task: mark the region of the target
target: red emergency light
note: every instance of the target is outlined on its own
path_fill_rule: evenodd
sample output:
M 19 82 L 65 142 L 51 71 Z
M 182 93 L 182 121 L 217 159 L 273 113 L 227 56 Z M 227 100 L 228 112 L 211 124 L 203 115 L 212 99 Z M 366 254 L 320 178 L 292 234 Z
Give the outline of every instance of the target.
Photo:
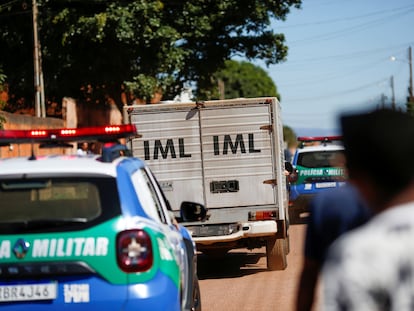
M 94 141 L 107 142 L 116 140 L 121 138 L 138 137 L 137 131 L 135 125 L 129 124 L 124 125 L 98 126 L 93 127 L 73 128 L 47 129 L 15 130 L 0 130 L 0 145 L 6 146 L 11 144 L 34 143 L 49 143 L 58 142 L 81 141 Z
M 318 142 L 316 141 L 322 142 L 326 142 L 342 140 L 342 136 L 299 136 L 301 137 L 297 137 L 297 140 L 301 142 Z

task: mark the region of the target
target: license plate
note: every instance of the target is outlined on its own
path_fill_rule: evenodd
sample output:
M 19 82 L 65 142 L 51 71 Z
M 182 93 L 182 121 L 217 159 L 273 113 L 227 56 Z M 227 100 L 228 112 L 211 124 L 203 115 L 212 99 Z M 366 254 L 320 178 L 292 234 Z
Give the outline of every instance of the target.
M 336 187 L 336 182 L 326 182 L 324 183 L 316 183 L 315 186 L 317 188 L 329 188 Z
M 57 299 L 57 283 L 35 283 L 37 284 L 13 285 L 0 285 L 0 302 L 10 302 L 25 301 L 48 300 Z

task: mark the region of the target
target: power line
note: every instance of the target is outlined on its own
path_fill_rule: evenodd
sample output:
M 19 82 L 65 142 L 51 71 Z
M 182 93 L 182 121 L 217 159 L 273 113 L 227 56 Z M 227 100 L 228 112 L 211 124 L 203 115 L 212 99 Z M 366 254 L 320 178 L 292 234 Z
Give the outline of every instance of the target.
M 349 34 L 353 34 L 357 31 L 360 31 L 379 24 L 383 24 L 388 22 L 392 22 L 405 15 L 411 14 L 414 10 L 413 8 L 404 12 L 396 14 L 382 18 L 370 21 L 357 25 L 350 27 L 345 28 L 334 32 L 328 33 L 323 34 L 298 40 L 290 42 L 290 45 L 294 45 L 300 43 L 314 43 L 320 40 L 326 40 L 335 39 L 341 36 Z
M 399 7 L 401 8 L 383 10 L 356 16 L 345 17 L 341 18 L 331 19 L 322 21 L 306 23 L 297 24 L 286 26 L 279 26 L 276 28 L 281 29 L 288 29 L 293 28 L 304 27 L 320 25 L 333 24 L 342 22 L 346 22 L 359 19 L 364 19 L 368 17 L 376 16 L 377 15 L 381 15 L 385 13 L 390 14 L 388 13 L 399 11 L 405 11 L 408 9 L 413 9 L 414 5 L 408 5 L 410 6 Z
M 374 68 L 376 68 L 378 64 L 384 63 L 384 58 L 381 58 L 369 63 L 364 66 L 359 66 L 359 68 L 355 70 L 356 69 L 346 72 L 339 72 L 336 70 L 331 74 L 324 74 L 321 76 L 313 76 L 307 80 L 300 80 L 296 79 L 292 82 L 288 83 L 278 83 L 277 86 L 282 87 L 296 86 L 299 84 L 304 85 L 319 84 L 325 81 L 331 81 L 335 79 L 342 78 L 354 75 L 361 72 Z
M 355 88 L 344 90 L 334 93 L 324 95 L 315 97 L 301 98 L 297 98 L 291 99 L 288 101 L 289 103 L 296 102 L 307 103 L 310 101 L 314 101 L 323 99 L 334 98 L 338 98 L 338 96 L 358 92 L 365 89 L 371 88 L 372 86 L 376 86 L 387 81 L 388 83 L 389 79 L 387 76 L 387 78 L 383 78 L 374 82 L 360 86 Z M 283 102 L 283 97 L 282 99 L 282 104 Z
M 314 84 L 319 84 L 324 82 L 356 75 L 362 72 L 378 68 L 378 65 L 385 64 L 388 62 L 391 55 L 398 55 L 406 52 L 406 46 L 410 46 L 412 42 L 398 45 L 392 47 L 378 48 L 374 50 L 367 50 L 346 54 L 335 55 L 324 57 L 308 59 L 295 62 L 289 62 L 284 66 L 288 66 L 284 69 L 293 72 L 296 67 L 302 72 L 304 71 L 304 65 L 316 64 L 325 62 L 327 60 L 333 60 L 337 59 L 341 64 L 346 59 L 351 60 L 354 58 L 361 58 L 366 54 L 368 58 L 369 62 L 365 62 L 361 65 L 354 65 L 358 67 L 354 69 L 347 65 L 347 70 L 336 71 L 336 67 L 329 66 L 329 69 L 333 69 L 332 73 L 326 73 L 322 74 L 319 70 L 307 70 L 307 72 L 318 73 L 321 75 L 313 75 L 306 79 L 301 80 L 297 78 L 291 81 L 284 80 L 276 84 L 279 88 L 295 86 L 299 84 L 308 86 Z M 378 53 L 382 53 L 382 56 L 376 59 L 372 60 L 372 55 Z M 281 65 L 276 65 L 268 71 L 277 73 L 278 67 Z M 401 74 L 402 70 L 402 66 L 400 66 L 398 71 L 394 71 L 394 75 L 397 76 Z M 396 47 L 400 50 L 395 52 L 390 52 L 390 50 L 395 51 Z M 303 77 L 302 73 L 299 77 Z
M 298 61 L 290 61 L 289 59 L 283 64 L 294 65 L 300 65 L 305 64 L 322 62 L 328 60 L 350 60 L 367 56 L 371 58 L 374 53 L 377 54 L 385 51 L 389 53 L 389 50 L 400 49 L 405 52 L 407 46 L 414 45 L 414 41 L 403 43 L 397 45 L 384 47 L 382 48 L 378 48 L 367 50 L 358 51 L 350 53 L 331 55 L 320 57 L 316 57 L 312 58 L 302 59 Z M 396 54 L 395 52 L 391 54 Z M 396 52 L 399 53 L 401 52 Z

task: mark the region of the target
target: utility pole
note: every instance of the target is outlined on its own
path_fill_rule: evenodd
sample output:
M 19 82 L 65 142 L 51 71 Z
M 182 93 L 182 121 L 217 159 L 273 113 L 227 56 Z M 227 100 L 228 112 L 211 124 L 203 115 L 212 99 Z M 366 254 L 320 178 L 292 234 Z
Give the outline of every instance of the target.
M 38 37 L 37 19 L 38 15 L 38 11 L 37 4 L 36 0 L 32 0 L 33 25 L 34 52 L 34 76 L 35 98 L 35 111 L 37 117 L 46 117 L 45 106 L 44 87 L 43 80 L 43 76 L 41 62 L 41 56 L 40 45 Z
M 409 95 L 407 98 L 407 103 L 406 105 L 407 111 L 410 115 L 414 115 L 414 103 L 413 90 L 413 86 L 412 59 L 412 52 L 411 45 L 408 50 L 408 54 L 409 74 L 409 88 L 408 86 Z
M 410 76 L 409 95 L 409 101 L 412 102 L 414 101 L 413 90 L 413 80 L 412 63 L 412 49 L 410 45 L 409 49 L 408 53 L 409 53 L 408 57 L 409 61 Z
M 222 79 L 218 79 L 218 84 L 219 98 L 220 100 L 224 100 L 225 98 L 225 84 L 223 80 Z
M 395 98 L 394 83 L 394 78 L 395 77 L 391 76 L 390 85 L 391 85 L 392 95 L 392 109 L 395 110 L 396 108 Z

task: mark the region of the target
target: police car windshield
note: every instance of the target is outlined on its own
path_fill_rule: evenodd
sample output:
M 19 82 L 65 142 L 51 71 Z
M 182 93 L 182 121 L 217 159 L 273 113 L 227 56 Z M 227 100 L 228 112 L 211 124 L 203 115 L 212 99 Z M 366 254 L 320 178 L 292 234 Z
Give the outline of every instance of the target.
M 335 159 L 337 159 L 339 155 L 344 152 L 341 150 L 336 150 L 332 151 L 322 151 L 304 152 L 299 154 L 296 165 L 308 168 L 312 168 L 331 167 L 335 166 Z
M 72 223 L 86 223 L 91 222 L 105 215 L 108 217 L 114 214 L 118 207 L 119 214 L 119 201 L 116 189 L 115 181 L 109 178 L 92 178 L 66 177 L 64 178 L 30 179 L 25 178 L 21 179 L 16 179 L 0 180 L 0 200 L 1 204 L 0 211 L 0 226 L 8 224 L 20 224 L 26 227 L 32 224 L 33 226 L 50 225 L 57 226 Z

